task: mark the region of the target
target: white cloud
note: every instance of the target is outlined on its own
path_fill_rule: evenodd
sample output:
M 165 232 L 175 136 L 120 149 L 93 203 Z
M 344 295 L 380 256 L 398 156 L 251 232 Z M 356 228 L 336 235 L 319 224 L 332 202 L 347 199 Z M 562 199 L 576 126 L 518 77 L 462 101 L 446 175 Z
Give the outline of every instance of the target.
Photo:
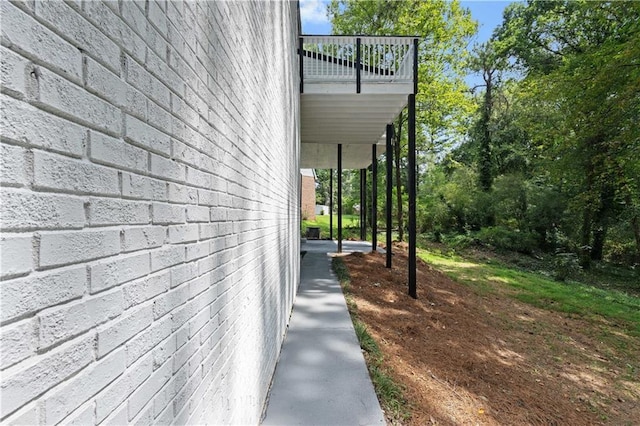
M 326 2 L 322 0 L 300 0 L 300 6 L 301 20 L 304 22 L 321 24 L 326 23 L 330 23 L 326 13 Z

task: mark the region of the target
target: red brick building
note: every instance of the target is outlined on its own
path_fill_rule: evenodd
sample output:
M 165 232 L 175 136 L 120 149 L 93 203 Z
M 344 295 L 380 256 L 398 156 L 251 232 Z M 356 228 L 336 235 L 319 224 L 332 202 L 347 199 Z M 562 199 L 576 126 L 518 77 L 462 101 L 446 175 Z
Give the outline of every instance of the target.
M 302 182 L 301 187 L 301 217 L 305 220 L 315 220 L 315 214 L 316 194 L 315 189 L 316 177 L 313 169 L 301 169 L 301 178 Z

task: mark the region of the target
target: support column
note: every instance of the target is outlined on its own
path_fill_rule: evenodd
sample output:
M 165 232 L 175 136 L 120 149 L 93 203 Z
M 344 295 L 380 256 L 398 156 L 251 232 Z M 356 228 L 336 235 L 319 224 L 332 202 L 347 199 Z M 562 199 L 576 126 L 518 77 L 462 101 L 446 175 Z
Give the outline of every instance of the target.
M 372 238 L 372 251 L 377 251 L 377 147 L 374 143 L 372 146 L 372 204 L 371 208 Z
M 415 94 L 409 95 L 408 108 L 409 112 L 408 123 L 408 192 L 409 196 L 408 227 L 409 256 L 408 261 L 408 293 L 412 298 L 417 298 L 416 279 L 416 205 L 416 139 Z
M 408 100 L 408 173 L 409 209 L 408 232 L 409 236 L 408 281 L 408 293 L 412 298 L 417 298 L 416 273 L 417 264 L 416 258 L 416 187 L 416 95 L 418 92 L 418 38 L 413 39 L 413 79 L 414 87 L 413 94 L 409 95 Z
M 367 221 L 367 170 L 366 168 L 362 170 L 362 179 L 363 185 L 362 200 L 361 209 L 362 213 L 363 233 L 361 240 L 366 241 Z
M 329 214 L 329 221 L 330 229 L 329 234 L 330 240 L 333 240 L 333 169 L 330 169 L 330 190 L 329 205 L 330 209 Z
M 386 203 L 386 268 L 392 268 L 392 178 L 393 170 L 392 166 L 393 154 L 392 140 L 394 129 L 394 127 L 391 123 L 386 126 Z
M 342 253 L 342 144 L 338 144 L 338 148 L 337 153 L 338 157 L 337 176 L 337 194 L 338 212 L 337 210 L 338 218 L 338 253 Z
M 360 169 L 359 172 L 359 211 L 360 233 L 360 239 L 364 241 L 364 216 L 363 201 L 365 197 L 364 193 L 363 182 L 363 169 Z

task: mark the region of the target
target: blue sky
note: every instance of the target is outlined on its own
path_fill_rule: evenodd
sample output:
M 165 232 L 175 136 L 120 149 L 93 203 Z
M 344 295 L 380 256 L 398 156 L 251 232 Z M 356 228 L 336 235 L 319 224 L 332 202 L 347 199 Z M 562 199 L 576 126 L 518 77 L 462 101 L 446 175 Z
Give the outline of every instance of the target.
M 479 22 L 479 31 L 474 41 L 482 42 L 488 39 L 491 35 L 495 27 L 502 23 L 502 12 L 507 5 L 513 1 L 501 1 L 469 0 L 460 2 L 462 6 L 470 9 L 473 18 Z M 331 26 L 326 14 L 326 0 L 300 0 L 303 34 L 330 34 L 331 30 Z

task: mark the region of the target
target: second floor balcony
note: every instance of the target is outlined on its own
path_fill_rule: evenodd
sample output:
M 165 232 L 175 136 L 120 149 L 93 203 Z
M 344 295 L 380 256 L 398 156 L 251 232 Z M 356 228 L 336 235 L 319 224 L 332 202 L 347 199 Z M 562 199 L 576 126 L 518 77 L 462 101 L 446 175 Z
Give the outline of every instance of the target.
M 328 36 L 301 36 L 298 49 L 300 72 L 302 153 L 301 158 L 301 168 L 337 168 L 336 148 L 338 144 L 343 145 L 343 168 L 365 168 L 372 162 L 371 145 L 377 145 L 378 156 L 385 151 L 385 126 L 393 122 L 407 104 L 408 95 L 417 93 L 417 54 L 418 40 L 414 37 Z

